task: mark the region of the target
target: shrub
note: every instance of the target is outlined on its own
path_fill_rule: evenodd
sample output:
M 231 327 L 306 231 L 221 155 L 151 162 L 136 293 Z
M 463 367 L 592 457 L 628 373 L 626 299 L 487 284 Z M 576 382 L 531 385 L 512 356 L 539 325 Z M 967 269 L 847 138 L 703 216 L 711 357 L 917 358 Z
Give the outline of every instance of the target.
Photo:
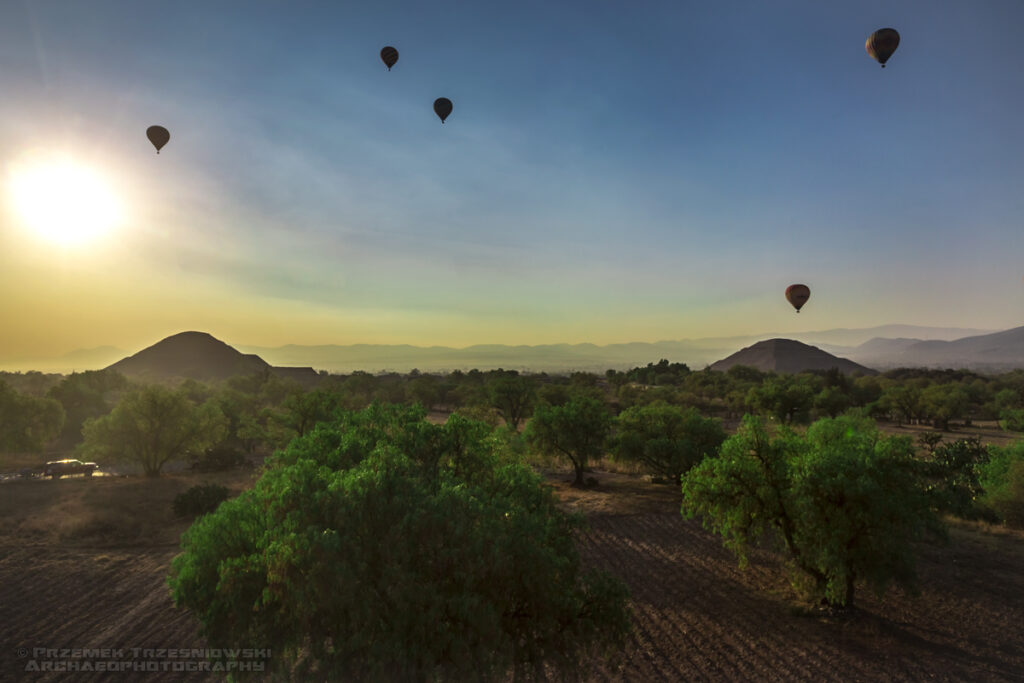
M 204 515 L 215 511 L 220 504 L 228 498 L 228 489 L 222 485 L 210 484 L 194 486 L 174 498 L 173 509 L 176 516 L 183 517 Z
M 981 501 L 983 508 L 991 512 L 1010 527 L 1024 528 L 1024 441 L 1005 448 L 994 448 L 990 460 L 981 468 L 980 481 L 984 491 Z
M 983 467 L 989 462 L 990 456 L 988 447 L 982 444 L 979 437 L 970 437 L 939 445 L 933 445 L 925 470 L 931 482 L 929 489 L 935 497 L 935 505 L 940 509 L 958 516 L 971 519 L 979 517 L 977 506 L 978 499 L 983 493 L 980 476 Z M 920 438 L 924 440 L 924 434 Z
M 247 463 L 246 456 L 238 449 L 226 444 L 221 444 L 207 449 L 200 454 L 194 454 L 190 456 L 190 468 L 195 471 L 204 472 L 225 471 L 239 467 Z
M 453 413 L 473 421 L 482 422 L 492 427 L 497 427 L 501 421 L 501 416 L 499 412 L 496 408 L 476 405 L 458 407 Z
M 1005 431 L 1024 432 L 1024 409 L 1005 408 L 1000 412 L 999 426 Z

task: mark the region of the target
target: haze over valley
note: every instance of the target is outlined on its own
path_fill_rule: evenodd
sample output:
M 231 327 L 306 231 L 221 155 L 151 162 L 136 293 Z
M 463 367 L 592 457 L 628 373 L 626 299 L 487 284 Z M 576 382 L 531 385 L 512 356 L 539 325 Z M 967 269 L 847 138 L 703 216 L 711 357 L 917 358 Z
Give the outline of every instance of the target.
M 661 359 L 684 363 L 698 370 L 755 343 L 780 337 L 770 333 L 766 335 L 623 344 L 477 345 L 463 348 L 373 344 L 265 347 L 231 344 L 241 352 L 257 356 L 270 365 L 307 367 L 332 373 L 371 372 L 444 372 L 459 370 L 504 368 L 528 372 L 566 373 L 576 371 L 600 373 L 610 369 L 623 370 Z M 871 328 L 826 330 L 794 335 L 793 339 L 876 370 L 904 367 L 963 368 L 996 372 L 1024 366 L 1024 327 L 995 333 L 978 330 L 895 325 Z M 12 371 L 35 370 L 60 373 L 122 367 L 119 361 L 133 354 L 111 345 L 97 348 L 72 351 L 55 358 L 25 360 L 3 363 L 0 368 Z

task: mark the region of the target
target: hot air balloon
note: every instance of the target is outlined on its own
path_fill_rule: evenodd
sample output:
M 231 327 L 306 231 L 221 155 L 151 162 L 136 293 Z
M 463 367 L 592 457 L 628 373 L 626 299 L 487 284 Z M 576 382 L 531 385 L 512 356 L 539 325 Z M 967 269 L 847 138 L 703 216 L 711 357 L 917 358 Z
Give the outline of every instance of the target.
M 385 46 L 380 53 L 381 58 L 387 67 L 389 72 L 398 60 L 399 54 L 396 48 L 389 46 Z
M 880 63 L 883 69 L 887 61 L 895 51 L 900 41 L 899 33 L 895 29 L 889 28 L 883 28 L 874 32 L 867 40 L 865 44 L 865 48 L 868 54 Z
M 810 296 L 810 289 L 806 285 L 800 284 L 793 284 L 786 289 L 785 294 L 786 298 L 796 310 L 797 314 L 805 303 L 806 303 Z
M 148 139 L 154 146 L 158 154 L 161 148 L 166 145 L 170 138 L 170 135 L 167 129 L 161 126 L 154 125 L 147 128 L 146 134 Z
M 442 97 L 435 100 L 433 107 L 434 111 L 440 118 L 442 123 L 444 123 L 446 118 L 449 116 L 453 109 L 453 103 L 447 98 Z

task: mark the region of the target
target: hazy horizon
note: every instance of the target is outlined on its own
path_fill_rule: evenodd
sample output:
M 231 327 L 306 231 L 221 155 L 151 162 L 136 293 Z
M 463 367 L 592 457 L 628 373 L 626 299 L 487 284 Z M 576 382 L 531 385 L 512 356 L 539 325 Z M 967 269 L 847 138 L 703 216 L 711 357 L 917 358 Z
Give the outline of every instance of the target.
M 8 3 L 0 7 L 2 205 L 0 209 L 0 358 L 48 357 L 113 344 L 131 353 L 186 329 L 253 346 L 383 344 L 464 347 L 481 344 L 629 343 L 866 328 L 887 323 L 1000 330 L 1017 326 L 1024 298 L 1020 261 L 1024 133 L 1018 124 L 1024 93 L 1008 86 L 1024 66 L 1024 5 L 1004 0 L 987 3 L 857 1 L 711 4 L 521 3 L 502 7 L 445 2 L 354 6 L 225 1 L 160 7 L 117 0 L 82 3 Z M 864 53 L 866 36 L 885 25 L 901 31 L 901 44 L 884 71 Z M 798 316 L 783 298 L 784 288 L 797 281 L 811 286 L 811 300 Z M 168 127 L 171 141 L 156 155 L 144 132 L 154 123 Z M 440 95 L 451 98 L 455 109 L 443 126 L 430 109 Z M 399 61 L 389 73 L 378 57 L 384 44 L 399 49 Z
M 405 344 L 287 344 L 270 347 L 223 338 L 209 331 L 191 330 L 205 333 L 244 353 L 257 354 L 273 365 L 311 365 L 317 369 L 349 372 L 355 370 L 376 371 L 417 368 L 417 357 L 424 371 L 467 369 L 476 361 L 484 368 L 496 363 L 509 368 L 533 371 L 567 371 L 584 368 L 579 362 L 588 363 L 585 369 L 594 370 L 604 361 L 610 367 L 644 365 L 669 355 L 672 362 L 687 362 L 699 368 L 754 342 L 779 337 L 781 333 L 769 331 L 747 335 L 614 343 L 600 345 L 587 342 L 515 345 L 506 344 L 453 346 Z M 995 332 L 991 330 L 946 327 L 942 328 L 889 324 L 870 328 L 815 330 L 791 335 L 806 343 L 820 344 L 831 352 L 853 347 L 879 336 L 891 338 L 913 335 L 920 339 L 952 340 Z M 75 371 L 101 369 L 166 339 L 162 338 L 131 349 L 108 345 L 92 348 L 77 348 L 57 355 L 14 358 L 0 357 L 0 371 L 21 372 L 32 370 L 65 374 Z M 540 349 L 566 347 L 577 350 L 581 346 L 614 353 L 588 358 L 579 355 L 566 359 L 556 355 L 536 355 Z M 340 363 L 332 350 L 343 349 L 355 352 L 360 346 L 370 351 L 370 355 L 353 354 Z M 498 355 L 473 357 L 462 352 L 480 351 L 479 347 L 497 349 Z M 430 351 L 446 352 L 454 365 L 447 366 L 445 361 L 428 355 Z M 659 358 L 642 356 L 622 347 L 651 347 L 648 354 Z M 415 353 L 412 357 L 389 353 L 381 357 L 380 351 L 398 351 L 409 348 Z M 318 355 L 317 351 L 326 351 L 327 355 Z

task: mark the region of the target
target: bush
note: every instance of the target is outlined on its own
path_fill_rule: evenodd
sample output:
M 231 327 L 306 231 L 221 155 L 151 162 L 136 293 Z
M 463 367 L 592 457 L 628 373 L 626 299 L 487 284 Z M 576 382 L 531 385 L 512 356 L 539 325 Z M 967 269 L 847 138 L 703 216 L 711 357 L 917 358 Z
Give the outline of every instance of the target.
M 980 500 L 982 507 L 992 513 L 1007 525 L 1016 528 L 1024 528 L 1024 442 L 1019 442 L 1009 447 L 1003 448 L 994 448 L 990 460 L 981 469 L 980 480 L 985 493 Z
M 226 471 L 245 465 L 247 462 L 245 454 L 235 448 L 225 444 L 221 444 L 207 449 L 200 454 L 194 454 L 190 456 L 190 468 L 195 471 L 204 472 Z
M 982 444 L 979 437 L 970 437 L 939 445 L 934 445 L 927 461 L 928 465 L 925 469 L 931 481 L 929 489 L 935 497 L 935 504 L 939 509 L 964 518 L 975 519 L 981 516 L 977 506 L 978 501 L 983 492 L 980 476 L 983 467 L 989 462 L 990 456 L 988 447 Z M 920 438 L 925 439 L 924 433 Z
M 990 494 L 987 498 L 986 503 L 1006 525 L 1015 528 L 1024 528 L 1024 461 L 1018 460 L 1009 465 L 1001 486 Z
M 501 421 L 501 416 L 499 412 L 496 408 L 476 405 L 458 407 L 453 413 L 472 421 L 482 422 L 492 427 L 497 427 Z
M 229 491 L 226 487 L 214 484 L 193 486 L 185 492 L 175 497 L 173 508 L 175 515 L 183 517 L 204 515 L 215 511 L 220 504 L 228 498 Z
M 197 521 L 183 536 L 183 553 L 174 559 L 169 580 L 175 603 L 195 612 L 211 647 L 238 647 L 240 643 L 274 643 L 273 674 L 291 680 L 482 680 L 546 676 L 544 666 L 574 676 L 588 656 L 621 644 L 628 628 L 625 587 L 606 573 L 584 571 L 573 539 L 583 520 L 561 510 L 551 489 L 526 466 L 503 461 L 492 428 L 454 416 L 443 426 L 426 423 L 422 409 L 375 405 L 359 413 L 342 414 L 338 425 L 321 424 L 278 455 L 254 487 Z
M 1000 412 L 999 426 L 1005 431 L 1024 432 L 1024 410 L 1020 409 L 1007 408 Z

